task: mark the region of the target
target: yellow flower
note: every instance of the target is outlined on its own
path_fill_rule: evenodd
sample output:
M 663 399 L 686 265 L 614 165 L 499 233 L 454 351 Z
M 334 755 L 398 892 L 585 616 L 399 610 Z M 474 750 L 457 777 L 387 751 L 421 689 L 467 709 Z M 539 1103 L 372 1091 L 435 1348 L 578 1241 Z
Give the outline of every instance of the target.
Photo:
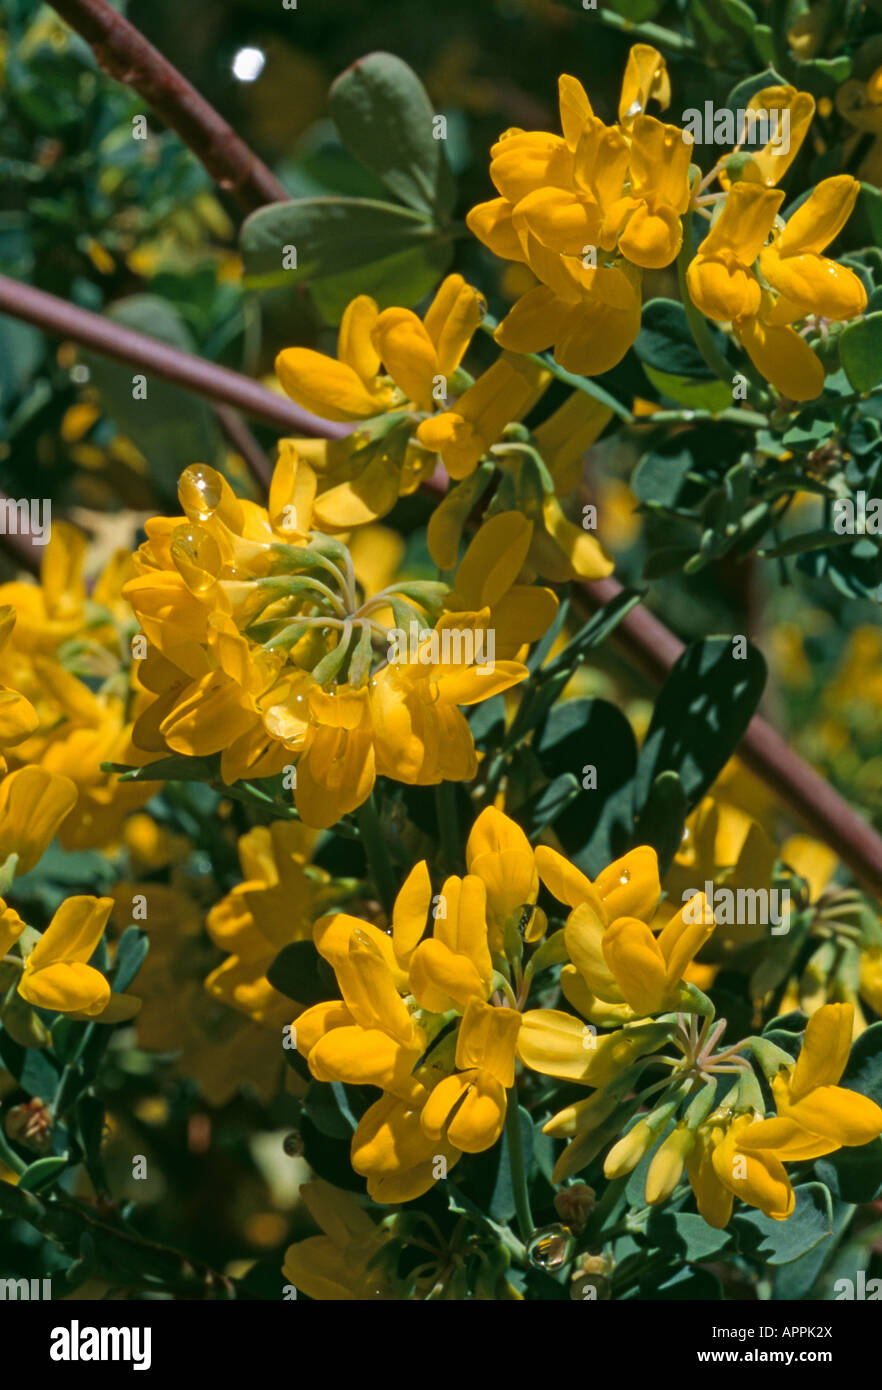
M 466 860 L 469 873 L 478 877 L 486 888 L 487 913 L 492 950 L 501 950 L 506 925 L 519 925 L 526 909 L 533 909 L 537 899 L 539 886 L 536 857 L 524 832 L 513 820 L 494 807 L 486 807 L 473 823 L 466 846 Z M 528 941 L 534 939 L 529 918 L 526 929 Z
M 491 616 L 485 612 L 441 613 L 446 584 L 401 580 L 372 596 L 360 593 L 351 556 L 343 544 L 311 529 L 314 475 L 308 465 L 288 450 L 275 469 L 267 509 L 239 500 L 220 476 L 202 465 L 184 471 L 179 489 L 186 520 L 158 518 L 147 524 L 148 540 L 137 555 L 138 577 L 125 586 L 149 645 L 140 677 L 156 698 L 135 722 L 134 741 L 145 752 L 219 758 L 223 780 L 273 776 L 296 765 L 295 799 L 303 821 L 324 829 L 366 801 L 378 774 L 421 785 L 473 777 L 477 764 L 471 731 L 458 706 L 482 701 L 524 679 L 527 667 L 509 659 L 481 661 L 476 638 Z M 515 593 L 502 613 L 505 643 L 515 651 L 538 629 L 536 603 Z M 388 612 L 418 631 L 400 660 L 395 632 L 380 620 Z M 490 583 L 482 597 L 503 600 L 515 572 L 502 585 Z M 553 602 L 547 594 L 538 604 L 550 622 Z
M 0 865 L 11 855 L 17 855 L 16 873 L 25 874 L 34 867 L 66 818 L 72 810 L 77 800 L 75 785 L 69 778 L 51 773 L 35 766 L 21 768 L 7 775 L 0 783 Z
M 113 1023 L 133 1017 L 140 1006 L 140 1001 L 130 996 L 113 993 L 104 975 L 88 963 L 99 942 L 113 906 L 113 898 L 72 897 L 62 903 L 34 948 L 25 959 L 24 968 L 17 990 L 29 1004 L 83 1018 Z
M 131 742 L 131 716 L 145 699 L 134 667 L 120 659 L 131 637 L 132 615 L 120 592 L 131 557 L 116 553 L 96 580 L 88 606 L 84 579 L 85 537 L 65 522 L 54 525 L 43 556 L 40 584 L 14 583 L 0 586 L 0 603 L 7 598 L 18 610 L 15 627 L 6 629 L 0 642 L 0 668 L 4 680 L 26 695 L 36 714 L 36 724 L 10 752 L 10 763 L 19 767 L 37 765 L 76 787 L 77 813 L 56 826 L 65 849 L 100 846 L 116 838 L 124 814 L 146 802 L 155 788 L 123 783 L 101 769 L 104 762 L 137 763 L 143 760 Z
M 454 408 L 430 416 L 417 426 L 416 437 L 426 449 L 439 455 L 446 471 L 455 480 L 471 475 L 481 459 L 500 438 L 506 425 L 525 416 L 550 383 L 550 373 L 535 362 L 504 353 L 457 399 Z
M 775 1220 L 787 1220 L 794 1210 L 795 1198 L 789 1178 L 775 1148 L 751 1141 L 765 1123 L 752 1112 L 736 1114 L 724 1107 L 701 1124 L 694 1135 L 694 1144 L 686 1160 L 687 1171 L 700 1213 L 708 1224 L 717 1229 L 723 1229 L 730 1221 L 735 1196 Z
M 300 1194 L 310 1214 L 324 1234 L 301 1239 L 287 1248 L 283 1268 L 284 1279 L 313 1300 L 334 1301 L 392 1299 L 395 1291 L 383 1271 L 375 1267 L 375 1259 L 390 1238 L 390 1233 L 371 1219 L 353 1195 L 321 1179 L 314 1179 L 300 1188 Z
M 37 713 L 30 701 L 16 691 L 0 685 L 0 759 L 5 750 L 21 742 L 37 728 L 39 721 Z M 10 605 L 3 605 L 0 609 L 0 652 L 8 644 L 16 619 L 15 611 Z
M 649 45 L 632 47 L 622 89 L 618 127 L 608 127 L 595 116 L 587 95 L 578 80 L 565 74 L 559 81 L 562 138 L 545 132 L 506 131 L 491 151 L 490 174 L 500 196 L 471 210 L 466 224 L 499 257 L 525 263 L 541 282 L 520 298 L 495 333 L 497 343 L 512 351 L 531 354 L 553 346 L 556 361 L 567 370 L 588 375 L 606 371 L 619 362 L 636 337 L 640 324 L 639 268 L 661 268 L 674 261 L 682 240 L 682 217 L 689 203 L 690 146 L 679 127 L 666 125 L 644 112 L 650 98 L 665 106 L 671 97 L 663 58 Z
M 332 893 L 329 874 L 310 864 L 316 833 L 295 822 L 276 822 L 269 826 L 256 826 L 240 838 L 238 847 L 244 880 L 210 910 L 205 925 L 215 944 L 230 954 L 207 978 L 204 984 L 209 993 L 268 1026 L 280 1026 L 292 1019 L 292 1001 L 274 989 L 267 978 L 267 971 L 281 949 L 292 942 L 312 939 L 312 919 L 324 910 Z
M 684 973 L 713 931 L 715 919 L 701 893 L 698 905 L 693 898 L 667 923 L 657 939 L 645 923 L 635 918 L 618 918 L 604 932 L 601 941 L 603 958 L 618 989 L 610 989 L 606 975 L 599 971 L 582 972 L 587 984 L 600 999 L 615 1003 L 622 997 L 638 1016 L 656 1013 L 683 1002 L 681 984 Z M 580 921 L 578 950 L 581 958 L 596 946 L 596 919 Z
M 794 1066 L 783 1068 L 771 1081 L 778 1118 L 762 1121 L 741 1144 L 748 1149 L 773 1147 L 777 1155 L 792 1161 L 819 1157 L 840 1148 L 865 1145 L 882 1133 L 882 1109 L 867 1097 L 851 1089 L 837 1085 L 847 1065 L 852 1040 L 854 1011 L 850 1003 L 826 1004 L 813 1015 L 806 1027 L 802 1048 Z
M 341 322 L 336 360 L 305 348 L 282 350 L 275 363 L 283 389 L 305 409 L 329 419 L 347 421 L 369 418 L 409 404 L 431 411 L 435 378 L 451 376 L 459 365 L 485 311 L 481 297 L 458 274 L 445 278 L 422 322 L 410 309 L 390 308 L 381 312 L 373 299 L 363 294 L 349 304 Z
M 461 1151 L 475 1153 L 491 1147 L 501 1135 L 507 1108 L 506 1092 L 514 1083 L 515 1049 L 522 1020 L 519 1012 L 513 1009 L 493 1006 L 473 995 L 469 1001 L 458 1033 L 455 1060 L 458 1071 L 438 1083 L 432 1091 L 422 1110 L 421 1126 L 428 1138 L 436 1143 L 445 1132 L 447 1141 Z
M 858 182 L 846 174 L 823 180 L 767 245 L 784 194 L 758 183 L 735 182 L 727 195 L 725 204 L 687 270 L 687 287 L 696 306 L 711 319 L 731 322 L 733 331 L 758 370 L 789 399 L 810 400 L 822 392 L 824 379 L 822 362 L 791 324 L 810 315 L 837 320 L 853 318 L 866 308 L 866 293 L 856 273 L 819 254 L 841 230 L 850 214 L 859 190 Z M 767 289 L 753 272 L 756 263 Z
M 762 89 L 752 95 L 746 106 L 747 113 L 746 130 L 750 131 L 750 112 L 767 118 L 771 131 L 770 138 L 762 149 L 743 152 L 732 161 L 738 169 L 737 179 L 743 182 L 758 183 L 771 187 L 779 182 L 798 154 L 815 114 L 815 102 L 812 96 L 787 85 L 779 85 Z M 733 181 L 724 167 L 720 174 L 720 184 L 726 189 Z M 787 139 L 782 138 L 786 122 Z

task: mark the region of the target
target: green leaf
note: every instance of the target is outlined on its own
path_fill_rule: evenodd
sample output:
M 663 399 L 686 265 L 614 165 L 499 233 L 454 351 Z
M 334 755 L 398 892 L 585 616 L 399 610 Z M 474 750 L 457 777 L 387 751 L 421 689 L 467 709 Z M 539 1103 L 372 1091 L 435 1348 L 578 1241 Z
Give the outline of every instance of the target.
M 29 1166 L 19 1179 L 17 1185 L 20 1190 L 35 1192 L 47 1187 L 68 1165 L 69 1161 L 67 1157 L 57 1156 L 49 1156 L 37 1160 Z
M 827 1186 L 834 1196 L 849 1204 L 861 1204 L 877 1200 L 882 1194 L 882 1139 L 877 1138 L 868 1144 L 854 1148 L 842 1148 L 825 1158 L 816 1160 L 814 1170 L 817 1178 Z
M 507 1135 L 504 1131 L 499 1151 L 499 1166 L 495 1185 L 489 1208 L 489 1215 L 492 1220 L 499 1222 L 507 1222 L 514 1217 L 516 1210 L 509 1157 Z M 518 1107 L 525 1172 L 529 1174 L 532 1162 L 534 1141 L 534 1125 L 530 1115 L 523 1107 Z
M 634 804 L 639 807 L 645 805 L 652 783 L 665 769 L 678 772 L 690 809 L 704 796 L 740 742 L 761 697 L 766 678 L 766 663 L 761 653 L 747 641 L 744 658 L 734 656 L 734 639 L 725 637 L 713 637 L 690 645 L 673 667 L 659 695 L 641 753 Z
M 387 52 L 374 52 L 355 62 L 333 82 L 329 96 L 331 113 L 345 146 L 368 168 L 376 174 L 395 196 L 419 212 L 446 218 L 451 212 L 455 199 L 455 186 L 444 151 L 444 140 L 434 138 L 434 109 L 418 77 L 403 60 Z
M 640 502 L 652 502 L 668 508 L 676 505 L 688 474 L 693 466 L 692 453 L 675 437 L 644 453 L 630 480 L 630 488 Z
M 118 944 L 114 960 L 113 988 L 116 992 L 123 993 L 135 978 L 149 950 L 149 938 L 146 932 L 133 925 L 126 928 Z
M 573 812 L 557 823 L 555 830 L 566 850 L 575 856 L 577 864 L 592 876 L 630 845 L 633 828 L 630 786 L 637 760 L 636 742 L 629 722 L 617 707 L 603 700 L 579 698 L 554 707 L 533 745 L 545 773 L 552 778 L 569 772 L 583 785 Z M 592 768 L 596 777 L 596 787 L 585 787 L 583 779 L 590 779 Z
M 651 1244 L 673 1253 L 686 1262 L 709 1260 L 715 1257 L 724 1249 L 732 1244 L 732 1233 L 728 1230 L 718 1230 L 712 1227 L 698 1214 L 687 1212 L 675 1212 L 654 1208 L 650 1216 L 646 1233 Z
M 580 794 L 580 784 L 572 773 L 564 772 L 518 807 L 518 818 L 529 839 L 534 839 L 552 824 Z
M 777 1267 L 774 1276 L 774 1297 L 776 1301 L 804 1299 L 809 1295 L 818 1278 L 834 1251 L 830 1247 L 840 1240 L 854 1214 L 854 1207 L 850 1204 L 833 1200 L 833 1230 L 830 1242 L 824 1241 L 811 1251 L 786 1265 Z
M 699 352 L 689 327 L 684 307 L 679 301 L 662 298 L 649 300 L 643 310 L 642 325 L 634 346 L 635 352 L 644 367 L 674 377 L 689 377 L 711 382 L 716 380 Z M 717 328 L 710 325 L 710 333 L 721 353 L 725 356 L 728 340 Z M 727 391 L 725 405 L 731 405 L 731 394 Z
M 857 392 L 869 391 L 882 380 L 882 310 L 859 319 L 843 330 L 838 339 L 840 361 L 852 386 Z
M 732 394 L 730 385 L 718 380 L 702 380 L 661 371 L 644 364 L 644 372 L 659 393 L 669 398 L 677 404 L 688 408 L 705 409 L 715 412 L 723 410 L 732 405 Z
M 282 994 L 306 1006 L 341 997 L 333 975 L 311 941 L 301 941 L 288 944 L 283 948 L 267 971 L 267 977 L 271 985 Z
M 877 1022 L 866 1029 L 853 1044 L 846 1068 L 838 1084 L 867 1096 L 878 1105 L 882 1105 L 882 1022 Z
M 651 845 L 658 854 L 660 876 L 666 872 L 682 842 L 684 826 L 688 808 L 685 793 L 678 774 L 673 771 L 664 771 L 655 778 L 637 821 L 635 837 L 637 843 Z
M 771 65 L 761 72 L 753 76 L 742 80 L 731 89 L 725 101 L 725 107 L 735 111 L 742 109 L 746 109 L 751 98 L 761 91 L 770 87 L 787 85 L 786 81 Z
M 247 287 L 258 288 L 304 283 L 308 286 L 321 312 L 332 322 L 338 322 L 349 301 L 360 293 L 372 295 L 382 308 L 397 305 L 411 306 L 427 295 L 441 278 L 451 259 L 450 241 L 433 223 L 409 209 L 373 200 L 349 198 L 317 198 L 274 204 L 253 213 L 242 226 L 241 245 Z M 296 268 L 283 268 L 284 247 L 296 247 Z
M 737 1239 L 740 1252 L 770 1265 L 784 1265 L 802 1257 L 831 1235 L 833 1227 L 833 1212 L 830 1192 L 822 1183 L 814 1182 L 799 1186 L 795 1192 L 795 1209 L 787 1221 L 777 1221 L 755 1210 L 745 1213 L 740 1212 L 732 1219 L 731 1228 Z

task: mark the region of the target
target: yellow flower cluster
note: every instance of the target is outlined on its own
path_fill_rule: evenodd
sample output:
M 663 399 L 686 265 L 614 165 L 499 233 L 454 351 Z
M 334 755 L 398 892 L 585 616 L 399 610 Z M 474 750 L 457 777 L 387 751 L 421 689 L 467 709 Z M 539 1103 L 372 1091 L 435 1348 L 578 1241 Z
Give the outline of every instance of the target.
M 148 644 L 139 677 L 155 697 L 136 722 L 132 739 L 145 754 L 171 752 L 198 757 L 218 755 L 224 782 L 286 774 L 301 817 L 310 827 L 328 827 L 367 800 L 378 774 L 419 786 L 474 777 L 477 768 L 474 741 L 459 706 L 477 703 L 513 686 L 528 674 L 516 654 L 545 631 L 558 606 L 552 593 L 517 584 L 531 542 L 533 525 L 515 512 L 499 514 L 474 537 L 450 586 L 402 580 L 373 595 L 362 592 L 347 545 L 313 528 L 316 474 L 293 448 L 286 448 L 276 465 L 267 508 L 238 499 L 220 474 L 200 465 L 183 473 L 179 493 L 185 516 L 149 520 L 147 541 L 136 555 L 137 576 L 124 587 Z M 480 660 L 481 634 L 493 629 L 494 662 Z M 418 639 L 400 653 L 392 633 L 409 632 L 413 623 Z
M 716 1050 L 726 1021 L 714 1021 L 711 1003 L 686 977 L 715 926 L 705 895 L 696 893 L 656 934 L 652 928 L 661 893 L 655 851 L 637 847 L 591 881 L 550 846 L 533 848 L 517 824 L 491 806 L 479 815 L 467 840 L 465 876 L 450 876 L 435 895 L 425 861 L 412 868 L 396 900 L 388 928 L 335 912 L 315 922 L 316 948 L 334 970 L 342 997 L 314 1005 L 295 1018 L 296 1045 L 316 1080 L 376 1086 L 384 1093 L 362 1117 L 352 1138 L 351 1159 L 375 1201 L 406 1202 L 425 1192 L 466 1154 L 494 1145 L 502 1131 L 518 1062 L 535 1072 L 591 1088 L 593 1094 L 552 1116 L 545 1132 L 570 1141 L 557 1163 L 553 1180 L 563 1182 L 608 1146 L 604 1170 L 609 1178 L 625 1175 L 661 1139 L 646 1181 L 649 1204 L 670 1197 L 686 1168 L 703 1215 L 713 1225 L 727 1224 L 735 1195 L 780 1220 L 793 1211 L 793 1192 L 782 1162 L 866 1143 L 882 1131 L 882 1110 L 867 1098 L 837 1085 L 848 1058 L 853 1018 L 851 1005 L 825 1005 L 812 1020 L 798 1061 L 761 1038 Z M 557 964 L 568 1010 L 527 1007 L 535 976 Z M 541 884 L 568 912 L 564 927 L 546 938 L 547 919 L 537 902 Z M 751 1048 L 770 1081 L 777 1114 L 769 1120 L 757 1077 L 743 1052 Z M 715 1103 L 717 1075 L 737 1073 L 738 1081 L 720 1105 Z M 641 1076 L 651 1066 L 668 1067 L 669 1076 L 640 1092 Z M 674 1057 L 658 1053 L 663 1044 L 673 1044 Z
M 823 388 L 824 371 L 819 358 L 792 324 L 810 319 L 848 320 L 864 312 L 867 294 L 855 273 L 821 255 L 847 222 L 860 186 L 845 174 L 823 180 L 785 224 L 778 215 L 785 194 L 774 187 L 797 155 L 814 113 L 814 99 L 787 86 L 768 87 L 750 97 L 746 112 L 787 116 L 788 141 L 770 140 L 761 151 L 744 151 L 740 143 L 705 176 L 691 163 L 692 133 L 645 113 L 651 99 L 665 109 L 670 99 L 670 85 L 663 57 L 646 43 L 632 47 L 622 85 L 618 124 L 608 127 L 597 117 L 580 82 L 565 74 L 559 81 L 562 134 L 507 130 L 491 151 L 490 175 L 501 196 L 474 208 L 467 219 L 472 232 L 498 256 L 526 264 L 540 283 L 521 297 L 494 334 L 499 345 L 514 352 L 534 353 L 553 346 L 556 361 L 572 372 L 593 376 L 617 365 L 636 338 L 641 324 L 640 273 L 672 264 L 683 248 L 689 260 L 685 283 L 694 304 L 707 318 L 727 325 L 759 371 L 785 396 L 797 400 L 815 398 Z M 694 258 L 689 239 L 693 210 L 712 220 Z M 722 187 L 715 193 L 706 191 L 717 179 Z

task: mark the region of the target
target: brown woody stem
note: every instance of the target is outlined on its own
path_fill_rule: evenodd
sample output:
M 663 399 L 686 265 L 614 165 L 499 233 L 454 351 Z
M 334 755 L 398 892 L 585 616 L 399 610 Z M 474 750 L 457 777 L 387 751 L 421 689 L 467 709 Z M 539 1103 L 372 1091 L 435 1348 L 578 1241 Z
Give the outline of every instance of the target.
M 221 188 L 229 192 L 248 213 L 268 203 L 288 200 L 290 195 L 266 164 L 243 142 L 233 129 L 170 62 L 136 28 L 104 0 L 51 0 L 53 9 L 91 45 L 101 69 L 116 80 L 134 88 L 158 116 L 178 134 Z
M 0 311 L 31 323 L 47 332 L 63 339 L 71 339 L 98 352 L 138 367 L 149 373 L 284 430 L 319 438 L 341 437 L 349 432 L 349 426 L 323 420 L 239 373 L 200 358 L 69 303 L 55 296 L 0 275 Z

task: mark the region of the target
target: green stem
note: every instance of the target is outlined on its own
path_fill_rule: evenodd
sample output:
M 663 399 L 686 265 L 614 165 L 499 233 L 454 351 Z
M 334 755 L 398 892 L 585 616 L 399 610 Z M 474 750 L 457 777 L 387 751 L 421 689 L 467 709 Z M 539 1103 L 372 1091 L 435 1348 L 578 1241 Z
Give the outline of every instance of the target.
M 369 870 L 372 876 L 385 912 L 391 916 L 397 892 L 396 877 L 386 847 L 376 808 L 373 792 L 355 813 Z
M 20 1175 L 26 1171 L 27 1163 L 20 1158 L 13 1151 L 7 1142 L 6 1136 L 3 1131 L 2 1124 L 0 1124 L 0 1160 L 17 1174 Z
M 590 11 L 591 16 L 599 19 L 608 26 L 623 32 L 633 39 L 642 39 L 654 45 L 664 46 L 676 53 L 697 53 L 697 45 L 691 37 L 683 35 L 651 22 L 633 22 L 603 4 L 598 4 L 597 9 Z
M 659 424 L 678 423 L 713 422 L 737 424 L 752 428 L 768 428 L 768 417 L 762 413 L 733 406 L 716 412 L 702 408 L 686 408 L 674 410 L 659 410 L 641 418 L 638 424 L 650 426 Z
M 514 1200 L 520 1235 L 523 1242 L 528 1245 L 534 1230 L 534 1225 L 530 1205 L 523 1151 L 517 1090 L 514 1086 L 508 1091 L 505 1122 L 505 1128 Z
M 459 830 L 455 783 L 443 780 L 435 786 L 435 799 L 436 815 L 443 868 L 448 873 L 454 873 L 459 863 L 460 857 Z

